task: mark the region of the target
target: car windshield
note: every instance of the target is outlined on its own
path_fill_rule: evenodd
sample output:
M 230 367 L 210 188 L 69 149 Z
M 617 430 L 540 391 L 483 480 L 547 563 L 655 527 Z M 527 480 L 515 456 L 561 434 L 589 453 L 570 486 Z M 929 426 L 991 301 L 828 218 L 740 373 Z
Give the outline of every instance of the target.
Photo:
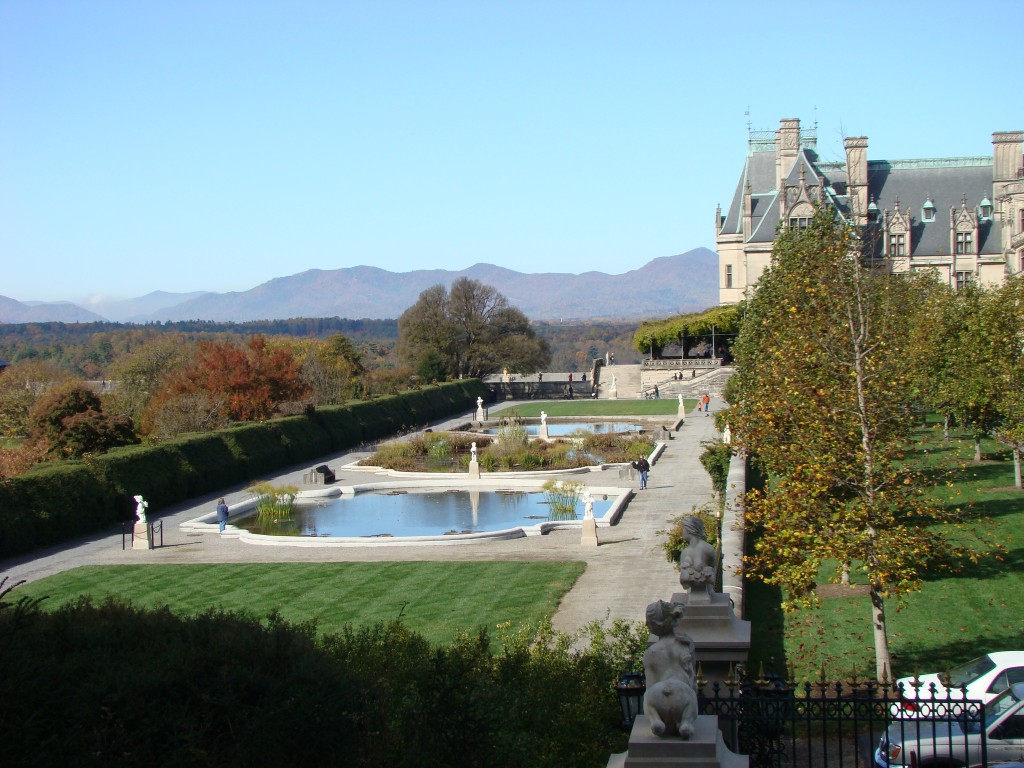
M 986 729 L 1011 708 L 1019 704 L 1024 693 L 1024 685 L 1014 685 L 987 704 L 985 706 L 985 719 Z
M 996 667 L 995 663 L 987 656 L 984 656 L 970 661 L 958 667 L 953 668 L 949 673 L 949 682 L 951 687 L 965 687 Z

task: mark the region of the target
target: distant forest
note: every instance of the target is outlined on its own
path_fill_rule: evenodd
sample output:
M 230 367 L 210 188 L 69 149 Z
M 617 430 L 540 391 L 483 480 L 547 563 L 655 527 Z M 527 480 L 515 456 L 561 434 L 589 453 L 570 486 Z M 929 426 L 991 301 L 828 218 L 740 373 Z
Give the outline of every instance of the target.
M 324 338 L 338 334 L 346 336 L 361 353 L 368 368 L 397 366 L 395 351 L 398 334 L 397 319 L 347 319 L 334 317 L 255 321 L 239 323 L 203 321 L 175 321 L 134 324 L 109 322 L 83 323 L 50 322 L 0 325 L 0 359 L 11 363 L 29 359 L 50 361 L 73 374 L 89 379 L 105 378 L 108 368 L 117 358 L 164 334 L 175 334 L 187 340 L 242 338 L 254 335 Z M 592 359 L 612 354 L 618 363 L 639 362 L 640 356 L 632 347 L 636 322 L 584 322 L 567 323 L 534 323 L 534 329 L 551 345 L 552 357 L 549 371 L 581 371 L 589 369 Z

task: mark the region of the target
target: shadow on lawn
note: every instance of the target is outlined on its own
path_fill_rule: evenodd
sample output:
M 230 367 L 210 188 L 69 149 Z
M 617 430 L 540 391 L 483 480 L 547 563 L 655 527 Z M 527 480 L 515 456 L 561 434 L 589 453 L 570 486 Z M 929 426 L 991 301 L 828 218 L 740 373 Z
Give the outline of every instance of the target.
M 926 582 L 938 582 L 949 579 L 968 579 L 976 581 L 1005 576 L 1009 572 L 1017 572 L 1024 569 L 1024 548 L 1017 548 L 1008 551 L 998 556 L 991 554 L 984 557 L 977 563 L 973 563 L 967 558 L 951 562 L 952 571 L 932 572 L 925 572 L 922 576 L 922 580 Z

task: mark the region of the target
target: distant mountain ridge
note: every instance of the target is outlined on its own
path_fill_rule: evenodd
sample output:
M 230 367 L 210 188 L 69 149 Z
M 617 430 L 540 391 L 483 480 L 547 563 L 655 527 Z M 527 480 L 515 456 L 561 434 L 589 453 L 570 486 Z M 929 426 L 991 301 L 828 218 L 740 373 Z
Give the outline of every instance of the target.
M 0 296 L 0 322 L 15 323 L 51 321 L 74 322 L 112 321 L 137 323 L 185 320 L 239 322 L 307 317 L 329 317 L 381 319 L 396 318 L 415 302 L 423 290 L 438 284 L 448 286 L 462 276 L 493 286 L 531 320 L 581 320 L 642 319 L 701 310 L 718 304 L 717 254 L 705 248 L 698 248 L 679 255 L 657 258 L 620 276 L 600 272 L 528 274 L 481 262 L 463 270 L 419 270 L 397 273 L 370 266 L 360 266 L 330 270 L 312 270 L 273 279 L 243 292 L 174 294 L 158 291 L 136 299 L 116 302 L 91 302 L 88 310 L 69 303 L 28 304 Z

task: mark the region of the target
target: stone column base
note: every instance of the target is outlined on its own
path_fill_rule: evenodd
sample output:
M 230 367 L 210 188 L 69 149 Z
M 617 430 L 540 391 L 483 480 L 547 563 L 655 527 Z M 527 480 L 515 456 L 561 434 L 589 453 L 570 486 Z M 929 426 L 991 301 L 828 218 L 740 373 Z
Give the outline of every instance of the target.
M 152 549 L 149 533 L 149 527 L 148 523 L 142 522 L 135 522 L 133 530 L 133 536 L 132 549 Z
M 584 518 L 582 522 L 581 535 L 581 545 L 597 547 L 599 543 L 597 535 L 596 519 L 592 517 L 590 518 Z
M 640 714 L 636 719 L 631 733 L 627 752 L 611 756 L 607 764 L 608 768 L 699 768 L 749 768 L 749 757 L 732 753 L 726 746 L 717 725 L 718 717 L 705 715 L 697 717 L 695 732 L 688 741 L 678 737 L 658 737 L 651 734 L 649 719 Z
M 480 470 L 478 461 L 473 461 L 471 460 L 468 467 L 468 473 L 470 478 L 476 479 L 480 479 Z

